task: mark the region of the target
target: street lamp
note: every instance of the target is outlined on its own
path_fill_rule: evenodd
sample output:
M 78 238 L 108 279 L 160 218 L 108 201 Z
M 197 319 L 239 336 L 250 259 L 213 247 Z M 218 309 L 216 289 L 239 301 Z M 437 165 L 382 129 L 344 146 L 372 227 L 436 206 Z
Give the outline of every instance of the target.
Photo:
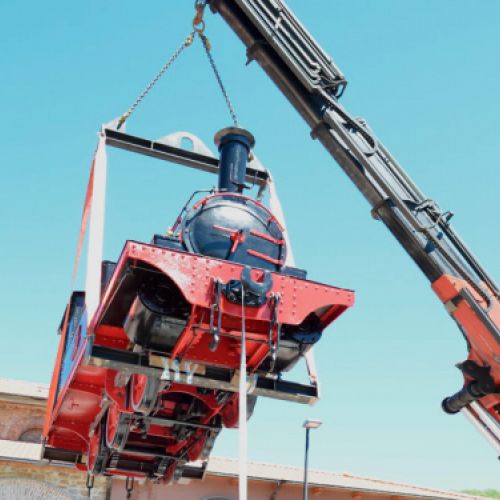
M 304 422 L 303 426 L 306 430 L 305 458 L 304 467 L 304 475 L 303 496 L 303 500 L 308 500 L 308 465 L 309 443 L 309 433 L 311 429 L 316 429 L 320 427 L 322 423 L 321 421 L 308 419 Z

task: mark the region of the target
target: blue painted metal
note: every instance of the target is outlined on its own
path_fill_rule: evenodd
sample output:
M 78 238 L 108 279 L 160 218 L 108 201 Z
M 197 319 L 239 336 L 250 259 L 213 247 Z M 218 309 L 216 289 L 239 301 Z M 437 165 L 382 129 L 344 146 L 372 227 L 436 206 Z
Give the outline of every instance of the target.
M 245 186 L 246 169 L 249 153 L 255 142 L 253 136 L 247 131 L 243 129 L 235 127 L 228 127 L 218 132 L 215 137 L 215 142 L 218 147 L 220 153 L 219 172 L 219 180 L 218 187 L 219 191 L 242 193 Z
M 70 310 L 68 321 L 64 350 L 57 391 L 59 393 L 68 380 L 74 365 L 74 359 L 76 354 L 80 349 L 84 342 L 87 335 L 87 315 L 85 309 L 85 294 L 82 292 L 74 292 L 71 299 Z

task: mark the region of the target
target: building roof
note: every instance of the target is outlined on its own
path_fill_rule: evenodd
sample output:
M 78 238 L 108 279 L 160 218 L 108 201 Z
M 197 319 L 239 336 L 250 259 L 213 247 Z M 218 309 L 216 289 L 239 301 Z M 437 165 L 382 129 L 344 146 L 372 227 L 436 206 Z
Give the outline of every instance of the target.
M 389 494 L 399 496 L 406 496 L 426 498 L 453 499 L 471 499 L 476 497 L 461 493 L 450 492 L 389 481 L 356 476 L 345 473 L 338 473 L 315 470 L 308 470 L 309 485 L 313 486 L 352 491 Z M 303 483 L 303 468 L 265 463 L 248 462 L 248 479 L 281 481 L 295 483 Z M 218 457 L 211 457 L 208 463 L 207 470 L 208 474 L 218 475 L 237 476 L 239 468 L 238 460 Z
M 5 400 L 13 400 L 17 401 L 36 400 L 40 403 L 44 403 L 48 396 L 49 386 L 44 384 L 0 378 L 0 399 Z
M 364 492 L 389 494 L 403 497 L 407 496 L 425 498 L 434 498 L 456 500 L 479 498 L 464 494 L 416 486 L 384 480 L 361 477 L 345 473 L 338 473 L 315 470 L 309 470 L 309 483 L 313 486 L 335 489 Z M 23 402 L 27 404 L 44 404 L 48 394 L 49 385 L 0 378 L 0 400 Z M 266 463 L 248 462 L 248 477 L 255 480 L 282 481 L 292 483 L 303 483 L 303 468 Z M 39 461 L 41 454 L 41 444 L 4 440 L 0 440 L 0 460 Z M 237 477 L 239 471 L 238 460 L 218 457 L 211 457 L 207 466 L 207 473 L 213 475 Z
M 41 444 L 0 439 L 0 460 L 38 461 L 41 459 Z

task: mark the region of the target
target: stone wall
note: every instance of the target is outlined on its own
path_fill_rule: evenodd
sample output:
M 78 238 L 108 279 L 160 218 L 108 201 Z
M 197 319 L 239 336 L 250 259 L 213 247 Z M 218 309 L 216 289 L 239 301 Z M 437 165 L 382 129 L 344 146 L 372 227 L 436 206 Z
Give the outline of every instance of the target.
M 68 467 L 58 467 L 40 464 L 24 463 L 12 461 L 0 461 L 0 500 L 24 499 L 57 500 L 88 500 L 88 491 L 86 487 L 86 475 L 78 470 Z M 100 478 L 95 478 L 94 487 L 91 491 L 91 499 L 98 500 L 109 499 L 111 482 L 109 478 Z
M 0 439 L 3 439 L 15 441 L 19 440 L 26 431 L 39 431 L 38 436 L 38 443 L 40 440 L 41 434 L 43 427 L 45 408 L 42 406 L 29 405 L 21 403 L 15 403 L 0 401 Z

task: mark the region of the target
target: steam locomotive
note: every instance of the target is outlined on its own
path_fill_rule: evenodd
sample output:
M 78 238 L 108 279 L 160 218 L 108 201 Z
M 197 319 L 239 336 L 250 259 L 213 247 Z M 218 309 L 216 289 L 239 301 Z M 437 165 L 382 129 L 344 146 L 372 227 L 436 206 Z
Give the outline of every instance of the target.
M 318 395 L 314 380 L 308 385 L 284 381 L 282 374 L 290 370 L 320 339 L 325 328 L 354 302 L 354 292 L 306 280 L 306 271 L 286 265 L 287 245 L 282 224 L 261 202 L 244 194 L 247 163 L 254 144 L 254 137 L 245 129 L 230 127 L 217 133 L 214 139 L 220 153 L 218 189 L 184 209 L 167 235 L 155 235 L 150 243 L 127 241 L 118 262 L 102 262 L 101 302 L 93 317 L 87 317 L 84 292 L 73 292 L 66 321 L 61 322 L 60 355 L 51 389 L 54 393 L 54 406 L 49 410 L 43 445 L 45 459 L 69 461 L 92 474 L 116 474 L 147 477 L 167 481 L 194 474 L 191 462 L 208 458 L 220 429 L 236 427 L 238 422 L 238 381 L 241 376 L 248 378 L 247 418 L 251 417 L 258 395 L 306 403 L 314 402 Z M 238 373 L 243 337 L 245 342 L 247 374 Z

